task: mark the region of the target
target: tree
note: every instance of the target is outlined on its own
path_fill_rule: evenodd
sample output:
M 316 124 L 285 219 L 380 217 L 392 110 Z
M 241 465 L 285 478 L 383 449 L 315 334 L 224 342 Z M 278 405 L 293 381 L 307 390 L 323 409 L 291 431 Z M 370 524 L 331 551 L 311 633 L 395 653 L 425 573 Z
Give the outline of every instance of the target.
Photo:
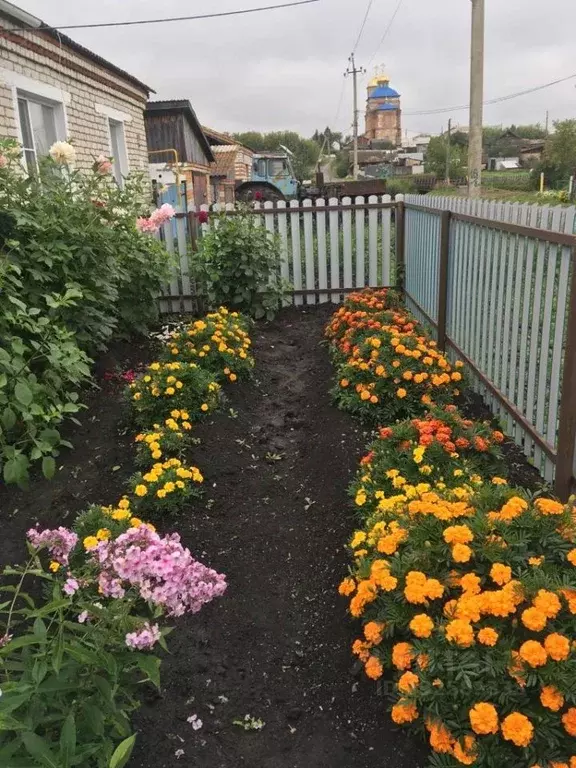
M 556 121 L 554 124 L 554 131 L 547 140 L 545 148 L 544 157 L 551 165 L 556 167 L 560 172 L 566 176 L 570 176 L 574 171 L 576 167 L 576 118 L 563 121 Z
M 254 131 L 234 134 L 235 139 L 256 152 L 284 152 L 283 146 L 288 148 L 293 154 L 291 159 L 296 177 L 301 181 L 308 178 L 313 174 L 319 155 L 320 148 L 316 142 L 311 139 L 307 139 L 292 131 L 286 131 L 266 133 L 261 133 Z
M 432 138 L 429 144 L 425 160 L 425 169 L 427 173 L 432 173 L 441 178 L 446 178 L 446 168 L 448 145 L 448 140 L 446 135 Z M 460 144 L 461 143 L 450 143 L 450 178 L 456 178 L 465 176 L 467 172 L 467 149 Z
M 321 132 L 317 130 L 314 133 L 311 140 L 318 144 L 323 149 L 326 154 L 330 154 L 333 150 L 334 144 L 342 144 L 343 136 L 342 132 L 334 131 L 328 126 Z

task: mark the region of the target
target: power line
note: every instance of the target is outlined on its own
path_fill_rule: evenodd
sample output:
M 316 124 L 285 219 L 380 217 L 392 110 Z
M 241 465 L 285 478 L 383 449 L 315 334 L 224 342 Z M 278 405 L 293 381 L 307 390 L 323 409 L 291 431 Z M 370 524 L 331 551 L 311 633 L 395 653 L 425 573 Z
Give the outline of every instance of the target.
M 556 80 L 546 84 L 510 94 L 506 96 L 499 97 L 489 100 L 483 102 L 484 106 L 505 102 L 519 97 L 543 90 L 553 86 L 576 78 L 576 73 Z M 455 111 L 461 111 L 469 109 L 469 104 L 442 108 L 427 111 L 421 111 L 403 112 L 407 116 L 417 116 L 437 114 L 442 114 Z
M 287 2 L 282 4 L 230 11 L 190 16 L 137 20 L 116 22 L 94 23 L 71 25 L 57 25 L 55 26 L 43 24 L 37 27 L 27 27 L 23 28 L 11 27 L 9 31 L 19 31 L 46 30 L 56 31 L 60 30 L 83 29 L 130 26 L 156 24 L 224 17 L 261 12 L 304 5 L 318 2 L 321 0 L 297 0 L 292 2 Z
M 359 34 L 353 49 L 353 53 L 356 53 L 359 44 L 366 25 L 369 14 L 374 1 L 375 0 L 369 0 L 366 11 L 360 30 Z
M 376 56 L 387 37 L 397 16 L 400 9 L 403 3 L 403 0 L 399 0 L 399 1 L 393 14 L 388 25 L 385 30 L 383 35 L 374 53 L 368 63 L 367 68 L 369 68 L 372 62 Z

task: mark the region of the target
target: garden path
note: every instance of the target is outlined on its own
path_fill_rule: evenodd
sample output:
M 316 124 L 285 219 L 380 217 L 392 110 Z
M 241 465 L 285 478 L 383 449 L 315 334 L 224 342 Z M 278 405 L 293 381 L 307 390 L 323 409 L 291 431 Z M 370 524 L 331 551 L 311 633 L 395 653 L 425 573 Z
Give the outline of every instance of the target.
M 229 586 L 226 596 L 194 616 L 181 621 L 169 640 L 171 654 L 163 664 L 162 697 L 147 701 L 135 720 L 140 732 L 131 767 L 158 768 L 176 765 L 213 768 L 417 768 L 424 763 L 418 746 L 394 728 L 386 712 L 387 700 L 376 698 L 374 687 L 354 665 L 349 649 L 355 632 L 345 613 L 345 602 L 337 595 L 337 585 L 347 570 L 347 557 L 343 547 L 354 526 L 345 492 L 367 439 L 351 419 L 331 406 L 328 391 L 332 373 L 326 349 L 319 345 L 330 308 L 307 310 L 285 309 L 276 321 L 255 327 L 256 382 L 246 382 L 231 391 L 229 405 L 236 417 L 226 412 L 196 431 L 202 439 L 196 459 L 207 480 L 207 498 L 177 522 L 186 544 L 204 562 L 228 574 Z M 248 714 L 266 723 L 262 730 L 245 731 L 232 723 Z M 194 713 L 204 722 L 198 731 L 187 720 Z

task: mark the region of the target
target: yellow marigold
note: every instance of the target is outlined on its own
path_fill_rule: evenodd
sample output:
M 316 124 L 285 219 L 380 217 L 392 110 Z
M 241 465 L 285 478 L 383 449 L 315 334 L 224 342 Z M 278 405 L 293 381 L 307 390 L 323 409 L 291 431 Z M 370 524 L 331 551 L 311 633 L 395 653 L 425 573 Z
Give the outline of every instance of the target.
M 532 740 L 534 732 L 534 728 L 530 720 L 524 714 L 517 712 L 513 712 L 503 720 L 501 726 L 502 734 L 504 739 L 510 741 L 519 747 L 525 747 L 529 745 Z
M 430 599 L 438 599 L 442 597 L 444 593 L 444 588 L 442 584 L 436 579 L 427 579 L 425 586 L 426 596 Z
M 399 388 L 396 393 L 396 394 L 399 399 L 403 399 L 406 397 L 407 393 L 407 391 L 403 388 Z
M 490 627 L 487 627 L 480 630 L 477 635 L 477 639 L 481 644 L 492 647 L 496 645 L 499 635 L 497 631 Z
M 480 594 L 481 590 L 481 581 L 479 577 L 474 573 L 470 573 L 463 575 L 460 581 L 460 585 L 464 592 L 474 595 Z
M 542 611 L 535 607 L 530 607 L 522 612 L 521 619 L 525 627 L 533 631 L 541 631 L 547 625 L 547 616 Z
M 367 537 L 365 531 L 357 531 L 354 535 L 351 541 L 350 545 L 352 549 L 358 548 L 361 544 L 365 542 Z
M 429 656 L 426 654 L 418 654 L 416 658 L 416 662 L 417 664 L 420 669 L 424 670 L 428 667 L 429 663 Z
M 471 558 L 473 553 L 471 548 L 465 544 L 455 544 L 452 549 L 452 556 L 455 562 L 463 563 L 468 562 Z
M 364 633 L 366 640 L 367 640 L 374 645 L 377 645 L 381 643 L 383 638 L 382 634 L 385 627 L 385 624 L 381 622 L 372 621 L 367 623 L 364 627 Z
M 446 625 L 446 639 L 450 642 L 454 643 L 461 647 L 470 647 L 474 642 L 474 634 L 472 626 L 469 621 L 458 619 L 454 619 Z
M 571 736 L 576 737 L 576 708 L 572 707 L 566 711 L 562 717 L 562 721 L 565 731 Z
M 504 586 L 506 584 L 511 581 L 512 575 L 512 571 L 510 567 L 501 563 L 494 563 L 490 571 L 490 575 L 493 581 L 500 586 Z
M 568 563 L 569 561 L 572 565 L 576 566 L 576 549 L 573 549 L 568 552 L 567 557 Z
M 393 721 L 397 724 L 403 724 L 412 722 L 418 718 L 419 714 L 415 704 L 405 699 L 401 699 L 392 707 L 391 716 Z
M 555 712 L 559 711 L 564 706 L 564 696 L 558 689 L 551 685 L 546 685 L 541 689 L 540 700 L 543 706 Z
M 348 596 L 354 592 L 356 588 L 356 581 L 352 578 L 345 578 L 340 584 L 338 590 L 340 595 Z
M 526 663 L 535 668 L 546 664 L 548 656 L 546 651 L 543 645 L 537 641 L 533 640 L 528 640 L 521 645 L 519 651 L 520 656 Z
M 135 494 L 140 497 L 146 496 L 147 492 L 147 488 L 146 486 L 142 484 L 138 484 L 135 488 Z
M 86 536 L 83 541 L 83 545 L 86 550 L 89 551 L 97 547 L 99 542 L 96 536 Z
M 555 593 L 541 589 L 533 601 L 533 605 L 544 613 L 550 619 L 555 618 L 561 609 L 561 601 Z
M 410 621 L 409 627 L 416 637 L 421 638 L 426 638 L 430 637 L 434 628 L 434 621 L 426 614 L 418 614 Z
M 383 666 L 380 660 L 375 656 L 371 655 L 368 659 L 365 664 L 365 669 L 366 675 L 370 678 L 375 680 L 380 678 L 383 673 Z
M 405 693 L 409 693 L 417 687 L 419 683 L 419 677 L 411 671 L 405 671 L 400 677 L 398 681 L 398 688 L 401 692 Z
M 98 530 L 96 534 L 96 538 L 100 541 L 105 541 L 109 539 L 111 535 L 111 531 L 106 528 L 102 528 Z
M 59 562 L 55 561 L 51 561 L 49 565 L 49 570 L 54 573 L 55 573 L 60 569 L 61 565 Z
M 468 526 L 464 525 L 458 525 L 454 526 L 451 526 L 445 529 L 443 533 L 443 537 L 446 543 L 451 544 L 466 544 L 474 540 L 474 535 Z
M 453 748 L 453 756 L 462 764 L 467 765 L 471 765 L 475 763 L 477 755 L 475 738 L 471 735 L 466 735 L 460 741 L 456 741 Z
M 499 727 L 498 712 L 492 703 L 480 702 L 473 706 L 469 711 L 469 717 L 472 729 L 476 733 L 480 735 L 497 734 Z
M 544 645 L 545 650 L 550 657 L 555 661 L 563 661 L 567 659 L 570 653 L 570 642 L 568 638 L 558 633 L 552 633 L 545 638 Z
M 541 565 L 544 562 L 545 558 L 544 556 L 541 556 L 537 557 L 530 557 L 528 560 L 528 564 L 533 567 L 537 567 Z
M 406 670 L 411 666 L 413 649 L 412 645 L 406 642 L 401 642 L 396 644 L 395 644 L 392 650 L 392 662 L 395 667 L 400 670 Z
M 551 499 L 539 498 L 533 503 L 542 514 L 547 516 L 552 515 L 562 515 L 564 511 L 564 505 L 558 502 Z

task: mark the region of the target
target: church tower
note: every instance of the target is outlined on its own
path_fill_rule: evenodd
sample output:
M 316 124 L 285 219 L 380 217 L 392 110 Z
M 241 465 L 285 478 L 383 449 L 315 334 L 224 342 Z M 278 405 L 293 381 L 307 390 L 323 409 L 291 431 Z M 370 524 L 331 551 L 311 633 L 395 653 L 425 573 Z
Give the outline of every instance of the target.
M 400 94 L 390 86 L 390 78 L 383 72 L 377 75 L 369 82 L 366 115 L 366 128 L 365 135 L 367 139 L 380 141 L 387 140 L 395 146 L 400 146 L 402 138 L 401 125 L 401 115 Z

